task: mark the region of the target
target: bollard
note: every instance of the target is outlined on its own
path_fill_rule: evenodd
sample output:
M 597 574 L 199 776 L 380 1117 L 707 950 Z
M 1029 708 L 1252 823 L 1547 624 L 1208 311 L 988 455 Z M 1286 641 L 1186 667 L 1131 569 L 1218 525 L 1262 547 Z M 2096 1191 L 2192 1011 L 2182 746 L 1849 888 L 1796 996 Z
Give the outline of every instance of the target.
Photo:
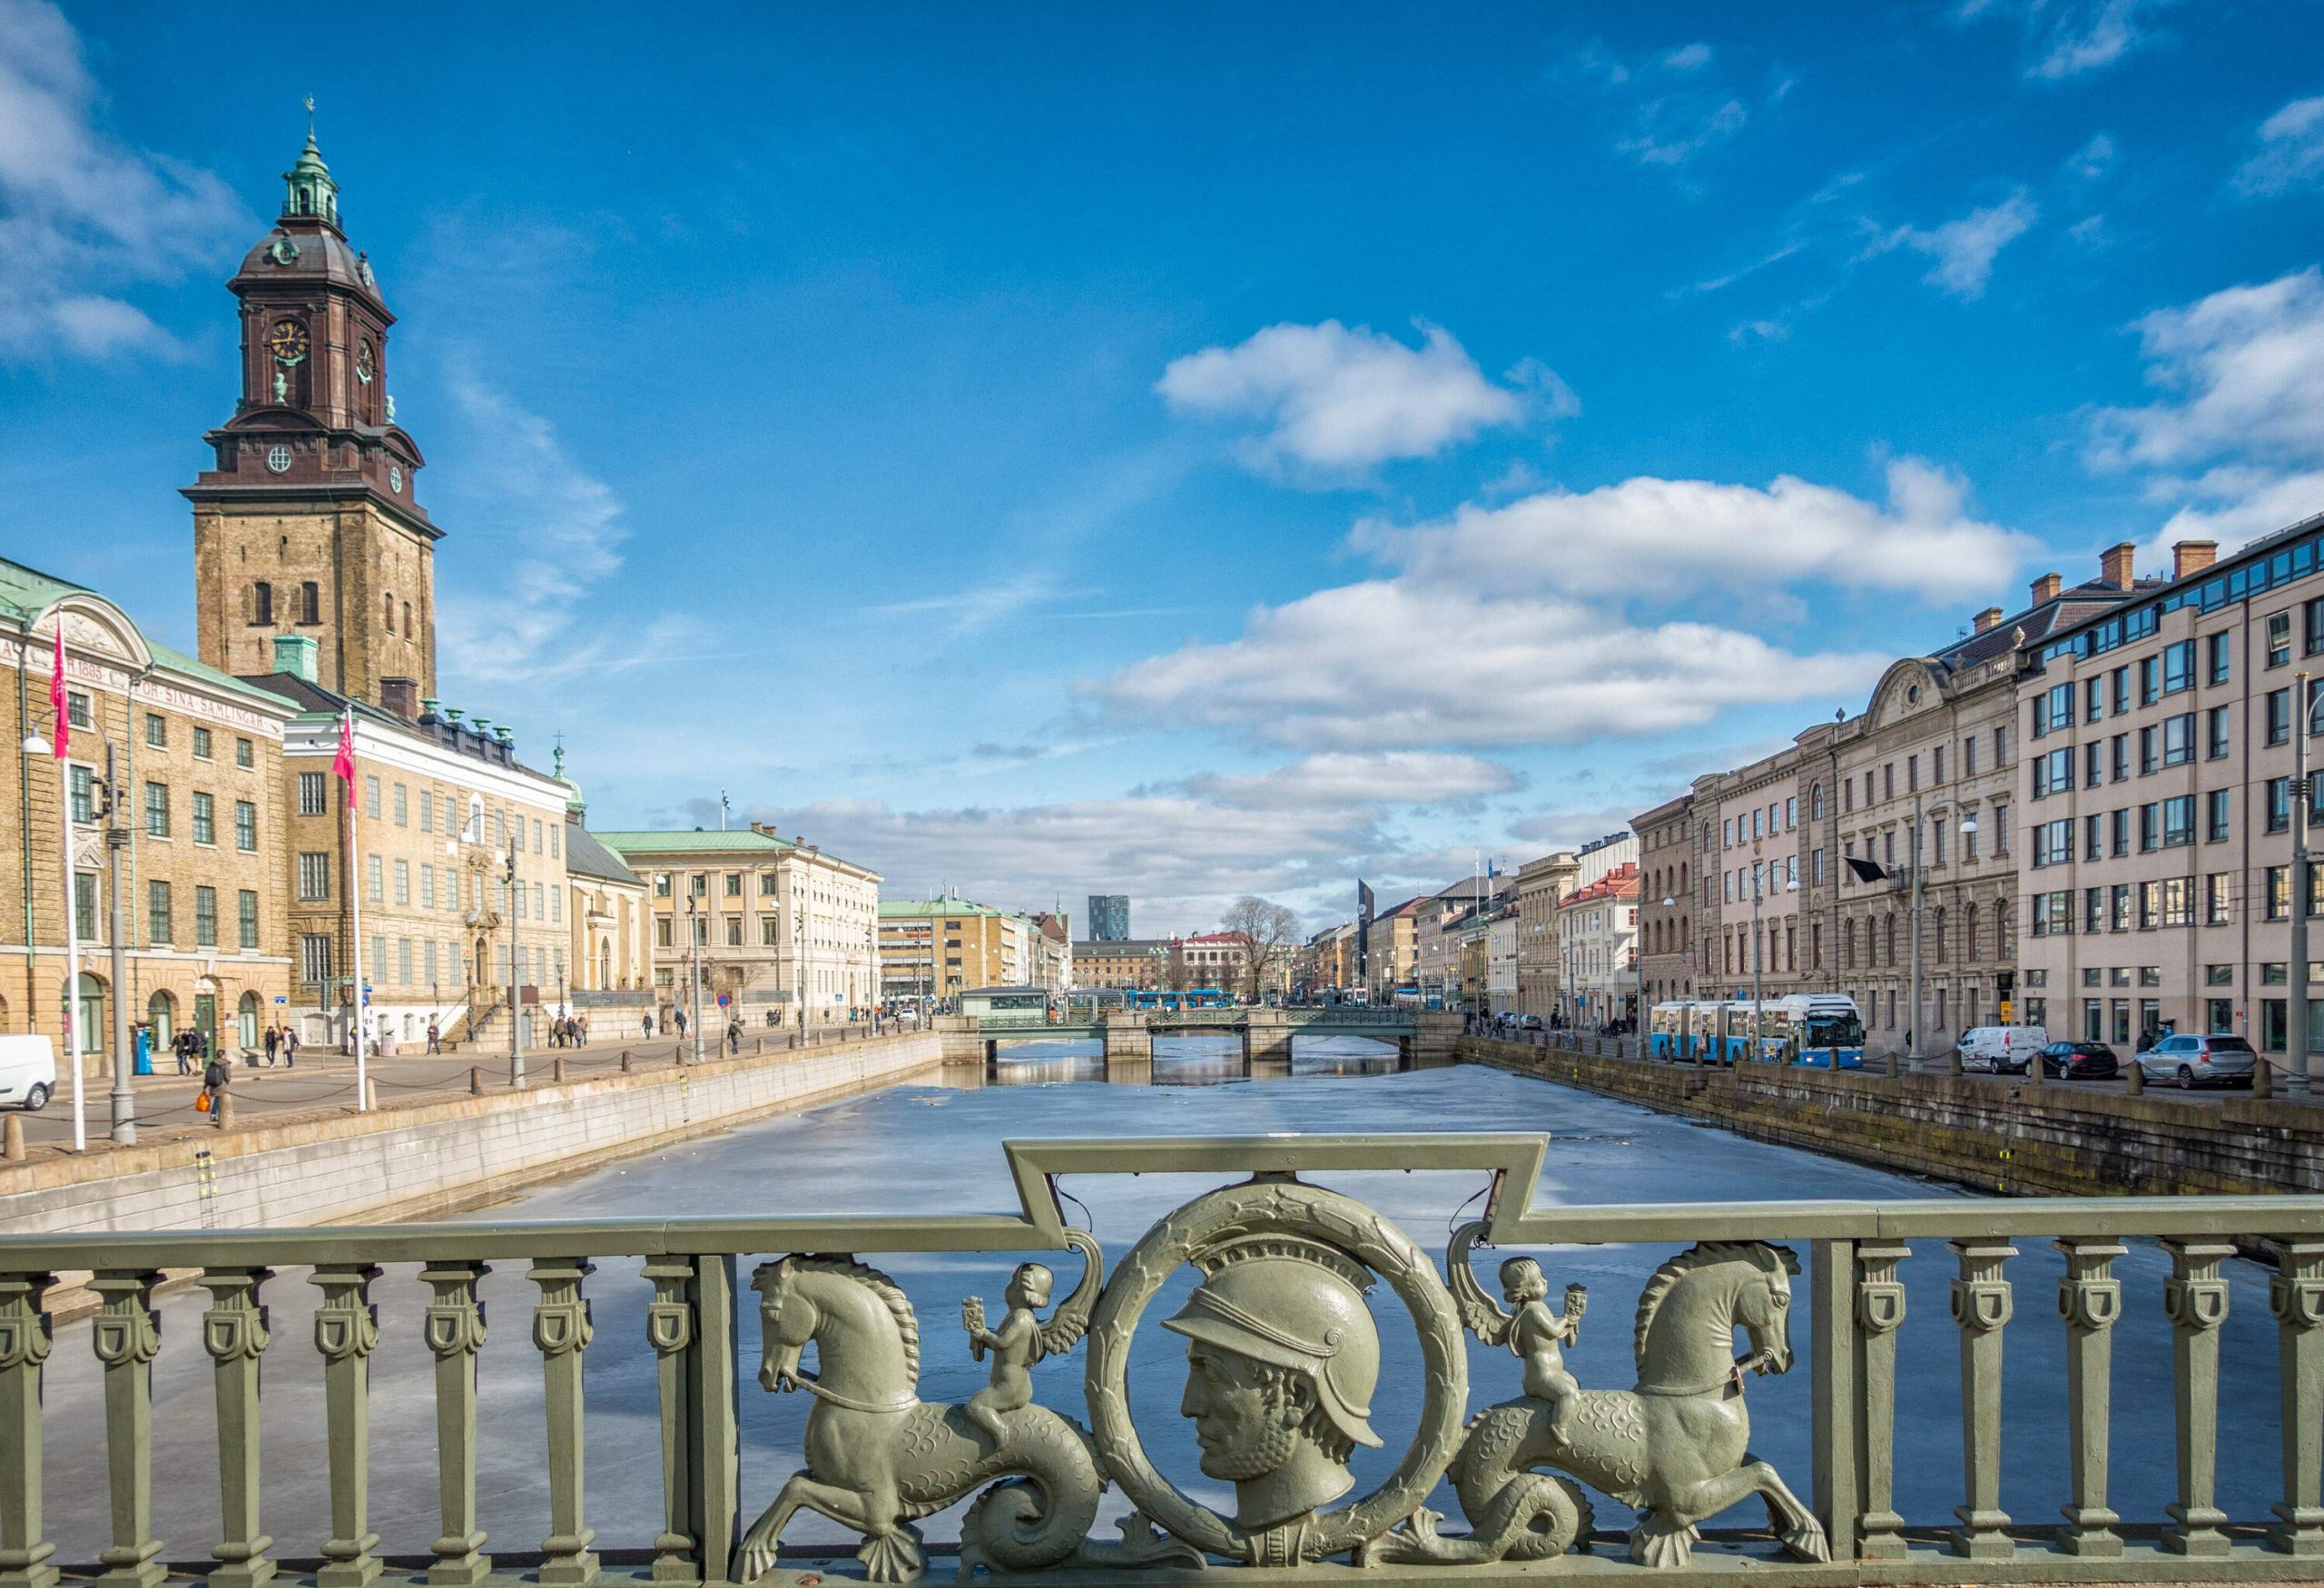
M 552 1079 L 554 1084 L 564 1084 L 566 1080 L 566 1061 L 562 1056 L 554 1057 L 552 1063 Z
M 230 1093 L 222 1090 L 214 1095 L 212 1109 L 212 1117 L 215 1128 L 222 1129 L 231 1126 L 233 1107 Z
M 2142 1095 L 2145 1086 L 2145 1080 L 2142 1069 L 2134 1055 L 2125 1069 L 2126 1090 L 2129 1095 Z
M 379 1107 L 376 1080 L 367 1075 L 364 1081 L 364 1101 L 368 1110 L 376 1111 Z
M 2263 1057 L 2256 1061 L 2252 1084 L 2251 1094 L 2255 1100 L 2267 1099 L 2272 1096 L 2270 1061 Z
M 482 1096 L 485 1090 L 480 1066 L 471 1066 L 468 1072 L 468 1090 L 471 1096 Z
M 753 1051 L 754 1056 L 763 1055 L 764 1050 L 763 1036 L 754 1036 L 753 1040 Z
M 11 1111 L 0 1126 L 0 1160 L 12 1161 L 23 1161 L 26 1156 L 22 1119 L 18 1114 Z
M 625 1074 L 632 1073 L 632 1057 L 630 1051 L 625 1048 L 620 1056 L 620 1071 Z

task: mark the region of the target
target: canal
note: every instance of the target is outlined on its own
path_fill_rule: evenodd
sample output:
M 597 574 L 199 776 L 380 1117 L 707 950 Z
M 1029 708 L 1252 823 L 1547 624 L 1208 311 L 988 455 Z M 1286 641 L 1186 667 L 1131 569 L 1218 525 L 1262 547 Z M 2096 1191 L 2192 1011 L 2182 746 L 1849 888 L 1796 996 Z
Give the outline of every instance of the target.
M 1008 1048 L 1000 1061 L 788 1115 L 624 1161 L 463 1216 L 470 1222 L 805 1212 L 1011 1211 L 1016 1205 L 999 1143 L 1011 1138 L 1538 1129 L 1552 1140 L 1535 1205 L 1947 1197 L 1959 1193 L 1498 1070 L 1463 1065 L 1399 1072 L 1393 1051 L 1353 1038 L 1302 1043 L 1292 1066 L 1248 1077 L 1232 1039 L 1159 1043 L 1150 1072 L 1126 1072 L 1068 1043 Z M 660 1470 L 653 1356 L 644 1344 L 646 1287 L 631 1263 L 606 1262 L 589 1282 L 596 1333 L 586 1360 L 588 1511 L 601 1549 L 648 1545 L 659 1524 Z M 535 1288 L 514 1263 L 485 1280 L 490 1336 L 480 1360 L 480 1510 L 494 1548 L 532 1551 L 547 1531 L 540 1361 L 528 1336 Z M 432 1365 L 420 1336 L 427 1287 L 399 1267 L 374 1285 L 382 1331 L 372 1368 L 372 1518 L 383 1554 L 424 1555 L 437 1531 Z M 1913 1526 L 1948 1523 L 1961 1494 L 1958 1338 L 1946 1309 L 1954 1261 L 1942 1243 L 1918 1243 L 1904 1269 L 1910 1313 L 1899 1342 L 1897 1508 Z M 2004 1507 L 2029 1524 L 2054 1520 L 2067 1484 L 2064 1334 L 2054 1307 L 2061 1261 L 2045 1242 L 2020 1241 L 2004 1387 Z M 298 1270 L 270 1282 L 274 1339 L 265 1359 L 264 1520 L 284 1558 L 308 1557 L 329 1531 L 320 1377 L 310 1326 L 316 1293 Z M 2173 1495 L 2171 1336 L 2161 1300 L 2170 1265 L 2152 1243 L 2136 1242 L 2117 1267 L 2126 1300 L 2115 1346 L 2114 1508 L 2130 1517 L 2155 1517 Z M 197 1555 L 218 1531 L 211 1365 L 200 1344 L 200 1293 L 162 1300 L 163 1348 L 155 1366 L 155 1525 L 170 1560 Z M 2220 1502 L 2232 1517 L 2263 1517 L 2277 1488 L 2276 1346 L 2263 1267 L 2236 1261 L 2223 1344 Z M 100 1379 L 86 1323 L 61 1329 L 47 1372 L 48 1504 L 60 1561 L 91 1562 L 106 1541 Z M 866 1254 L 912 1297 L 923 1335 L 922 1399 L 964 1400 L 985 1382 L 958 1328 L 960 1299 L 975 1294 L 997 1308 L 1016 1254 Z M 1586 1283 L 1592 1307 L 1568 1365 L 1586 1388 L 1631 1385 L 1631 1314 L 1643 1280 L 1673 1248 L 1605 1246 L 1540 1253 L 1552 1287 Z M 1167 1292 L 1149 1310 L 1133 1384 L 1136 1420 L 1158 1465 L 1192 1496 L 1233 1510 L 1224 1487 L 1199 1475 L 1189 1426 L 1177 1414 L 1183 1377 L 1177 1341 L 1152 1326 L 1177 1305 Z M 757 1389 L 758 1317 L 745 1290 L 743 1500 L 746 1522 L 795 1467 L 807 1399 Z M 1754 1445 L 1805 1496 L 1809 1486 L 1809 1297 L 1795 1281 L 1794 1372 L 1749 1383 Z M 1079 1177 L 1067 1183 L 1112 1259 L 1208 1180 L 1184 1177 Z M 1359 1492 L 1385 1476 L 1414 1428 L 1416 1349 L 1392 1294 L 1374 1294 L 1384 1355 L 1374 1419 L 1386 1448 L 1356 1453 Z M 1439 1255 L 1477 1176 L 1423 1173 L 1324 1177 L 1382 1210 Z M 1079 1352 L 1036 1370 L 1039 1399 L 1084 1420 Z M 1472 1407 L 1517 1393 L 1517 1363 L 1472 1344 Z M 837 1542 L 847 1535 L 803 1515 L 787 1539 Z M 1627 1513 L 1600 1497 L 1599 1526 L 1625 1526 Z M 1727 1514 L 1720 1525 L 1759 1525 L 1754 1504 Z M 1062 1296 L 1078 1276 L 1072 1258 L 1053 1257 Z M 925 1524 L 931 1541 L 955 1535 L 950 1513 Z M 1449 1491 L 1431 1502 L 1460 1524 Z M 1100 1532 L 1126 1504 L 1110 1493 Z

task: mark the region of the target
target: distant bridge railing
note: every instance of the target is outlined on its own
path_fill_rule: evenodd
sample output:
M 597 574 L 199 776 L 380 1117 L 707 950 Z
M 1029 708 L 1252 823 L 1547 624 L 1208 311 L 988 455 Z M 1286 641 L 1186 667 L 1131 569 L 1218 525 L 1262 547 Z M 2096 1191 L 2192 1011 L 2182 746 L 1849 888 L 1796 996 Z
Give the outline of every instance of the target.
M 1211 1576 L 1332 1556 L 1430 1566 L 1425 1581 L 1507 1581 L 1505 1566 L 1591 1542 L 1590 1484 L 1621 1487 L 1639 1510 L 1625 1566 L 1601 1561 L 1593 1573 L 1673 1583 L 1733 1583 L 1738 1554 L 1768 1583 L 2313 1579 L 2324 1530 L 2324 1198 L 1943 1199 L 1531 1208 L 1549 1141 L 1535 1135 L 1019 1141 L 1005 1148 L 1021 1206 L 1016 1214 L 587 1221 L 0 1238 L 0 1583 L 46 1587 L 59 1564 L 44 1525 L 43 1382 L 57 1274 L 87 1270 L 99 1307 L 85 1336 L 102 1367 L 111 1538 L 107 1582 L 158 1583 L 167 1570 L 256 1583 L 313 1550 L 321 1588 L 368 1582 L 379 1571 L 367 1429 L 374 1352 L 424 1350 L 434 1362 L 433 1583 L 517 1583 L 518 1567 L 495 1568 L 478 1523 L 478 1358 L 487 1341 L 478 1285 L 495 1265 L 522 1264 L 537 1294 L 527 1333 L 493 1333 L 491 1348 L 533 1354 L 542 1371 L 548 1535 L 526 1553 L 522 1580 L 572 1588 L 645 1570 L 655 1583 L 752 1583 L 776 1562 L 777 1537 L 800 1503 L 866 1536 L 860 1556 L 874 1581 L 911 1581 L 927 1567 L 911 1518 L 986 1490 L 964 1522 L 961 1564 L 1075 1581 L 1157 1563 Z M 1254 1435 L 1222 1412 L 1198 1425 L 1250 1497 L 1234 1519 L 1186 1497 L 1147 1461 L 1123 1376 L 1145 1304 L 1188 1263 L 1205 1277 L 1168 1327 L 1193 1340 L 1187 1405 L 1221 1372 L 1273 1373 L 1293 1420 Z M 970 1338 L 925 1347 L 992 1356 L 995 1387 L 964 1406 L 920 1403 L 911 1298 L 852 1253 L 1072 1251 L 1054 1312 L 988 1332 L 981 1306 L 964 1311 Z M 153 1527 L 156 1292 L 165 1271 L 192 1271 L 209 1297 L 198 1339 L 214 1365 L 218 1536 L 165 1544 Z M 2058 1248 L 2068 1465 L 2054 1479 L 2063 1524 L 2002 1511 L 2003 1354 L 2017 1316 L 2010 1265 L 2037 1236 Z M 1507 1268 L 1512 1319 L 1469 1269 L 1475 1244 L 1533 1250 L 1581 1243 L 1670 1247 L 1637 1307 L 1637 1387 L 1569 1399 L 1553 1346 L 1583 1321 L 1579 1287 L 1553 1311 L 1537 1268 Z M 2216 1505 L 2221 1415 L 2223 1328 L 2237 1247 L 2268 1256 L 2280 1389 L 2281 1494 L 2270 1516 L 2228 1517 Z M 584 1513 L 584 1353 L 650 1351 L 657 1370 L 661 1503 L 655 1532 L 597 1541 Z M 275 1554 L 259 1478 L 261 1361 L 322 1377 L 330 1535 Z M 2108 1491 L 2114 1329 L 2152 1307 L 2173 1339 L 2169 1380 L 2126 1379 L 2125 1393 L 2171 1406 L 2175 1499 L 2162 1516 L 2117 1518 Z M 1419 1332 L 1419 1432 L 1393 1475 L 1372 1494 L 1273 1517 L 1281 1475 L 1325 1475 L 1368 1433 L 1378 1327 Z M 1944 1517 L 1896 1512 L 1898 1360 L 1939 1351 L 1949 1327 L 1959 1366 L 1960 1504 Z M 1172 1213 L 1111 1264 L 1059 1212 L 1059 1176 L 1200 1172 L 1223 1183 Z M 1443 1170 L 1486 1181 L 1485 1213 L 1433 1256 L 1373 1208 L 1302 1177 L 1377 1169 Z M 737 1403 L 755 1365 L 766 1386 L 811 1394 L 808 1466 L 747 1529 Z M 1747 1453 L 1742 1413 L 1751 1376 L 1800 1369 L 1814 1380 L 1807 1473 L 1781 1474 Z M 643 1258 L 644 1337 L 596 1342 L 589 1311 L 593 1258 Z M 1010 1378 L 1033 1351 L 1070 1352 L 1087 1337 L 1087 1439 Z M 1908 1259 L 1952 1263 L 1950 1317 L 1907 1317 L 1900 1268 Z M 426 1287 L 425 1328 L 410 1341 L 382 1340 L 372 1293 L 382 1282 Z M 2112 1270 L 2129 1238 L 2159 1239 L 2171 1271 L 2157 1295 L 2132 1296 Z M 1466 1333 L 1525 1352 L 1524 1385 L 1505 1356 L 1472 1430 Z M 1715 1563 L 1692 1564 L 1699 1528 L 1756 1495 L 1770 1529 L 1728 1534 Z M 758 1258 L 763 1361 L 743 1360 L 736 1264 Z M 1118 1542 L 1087 1539 L 1104 1482 L 1139 1507 Z M 1795 1350 L 1787 1307 L 1797 1263 L 1776 1240 L 1807 1242 L 1808 1341 Z M 310 1344 L 295 1348 L 276 1327 L 292 1295 L 313 1297 Z M 1421 1508 L 1450 1465 L 1468 1531 Z M 1947 1417 L 1907 1433 L 1912 1452 L 1953 1436 Z M 2247 1468 L 2262 1461 L 2249 1435 L 2233 1453 Z M 1367 1278 L 1384 1293 L 1378 1316 L 1360 1297 Z M 1274 1446 L 1305 1463 L 1263 1470 Z M 1048 1305 L 1012 1285 L 1012 1307 Z M 293 1291 L 274 1270 L 310 1269 Z

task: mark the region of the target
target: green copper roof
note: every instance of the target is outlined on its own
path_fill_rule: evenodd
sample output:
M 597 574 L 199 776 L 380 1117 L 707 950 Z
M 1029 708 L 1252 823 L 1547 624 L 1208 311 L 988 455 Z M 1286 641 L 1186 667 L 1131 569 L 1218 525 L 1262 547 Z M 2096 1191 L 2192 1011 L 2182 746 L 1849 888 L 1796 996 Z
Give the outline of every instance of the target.
M 878 907 L 881 919 L 905 919 L 939 915 L 969 916 L 1004 916 L 1015 913 L 985 904 L 956 898 L 937 900 L 882 900 Z
M 598 842 L 627 859 L 638 856 L 726 853 L 758 852 L 772 853 L 793 851 L 798 847 L 788 841 L 747 828 L 740 830 L 699 830 L 599 831 L 592 833 Z
M 0 557 L 0 614 L 21 626 L 29 625 L 64 596 L 84 595 L 121 611 L 99 592 Z M 157 669 L 166 670 L 285 715 L 295 715 L 300 708 L 294 701 L 251 685 L 153 640 L 123 611 L 123 617 L 144 639 Z

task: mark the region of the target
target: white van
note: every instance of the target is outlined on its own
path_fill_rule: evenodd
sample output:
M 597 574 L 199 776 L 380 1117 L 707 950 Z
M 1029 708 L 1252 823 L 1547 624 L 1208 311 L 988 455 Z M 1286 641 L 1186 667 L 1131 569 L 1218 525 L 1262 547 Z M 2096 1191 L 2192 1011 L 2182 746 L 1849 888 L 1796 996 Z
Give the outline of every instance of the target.
M 44 1108 L 54 1090 L 56 1066 L 52 1039 L 44 1035 L 26 1034 L 23 1035 L 0 1035 L 0 1104 L 15 1104 L 30 1111 Z
M 2004 1073 L 2025 1073 L 2050 1040 L 2043 1026 L 1982 1026 L 1965 1032 L 1959 1043 L 1963 1069 Z

